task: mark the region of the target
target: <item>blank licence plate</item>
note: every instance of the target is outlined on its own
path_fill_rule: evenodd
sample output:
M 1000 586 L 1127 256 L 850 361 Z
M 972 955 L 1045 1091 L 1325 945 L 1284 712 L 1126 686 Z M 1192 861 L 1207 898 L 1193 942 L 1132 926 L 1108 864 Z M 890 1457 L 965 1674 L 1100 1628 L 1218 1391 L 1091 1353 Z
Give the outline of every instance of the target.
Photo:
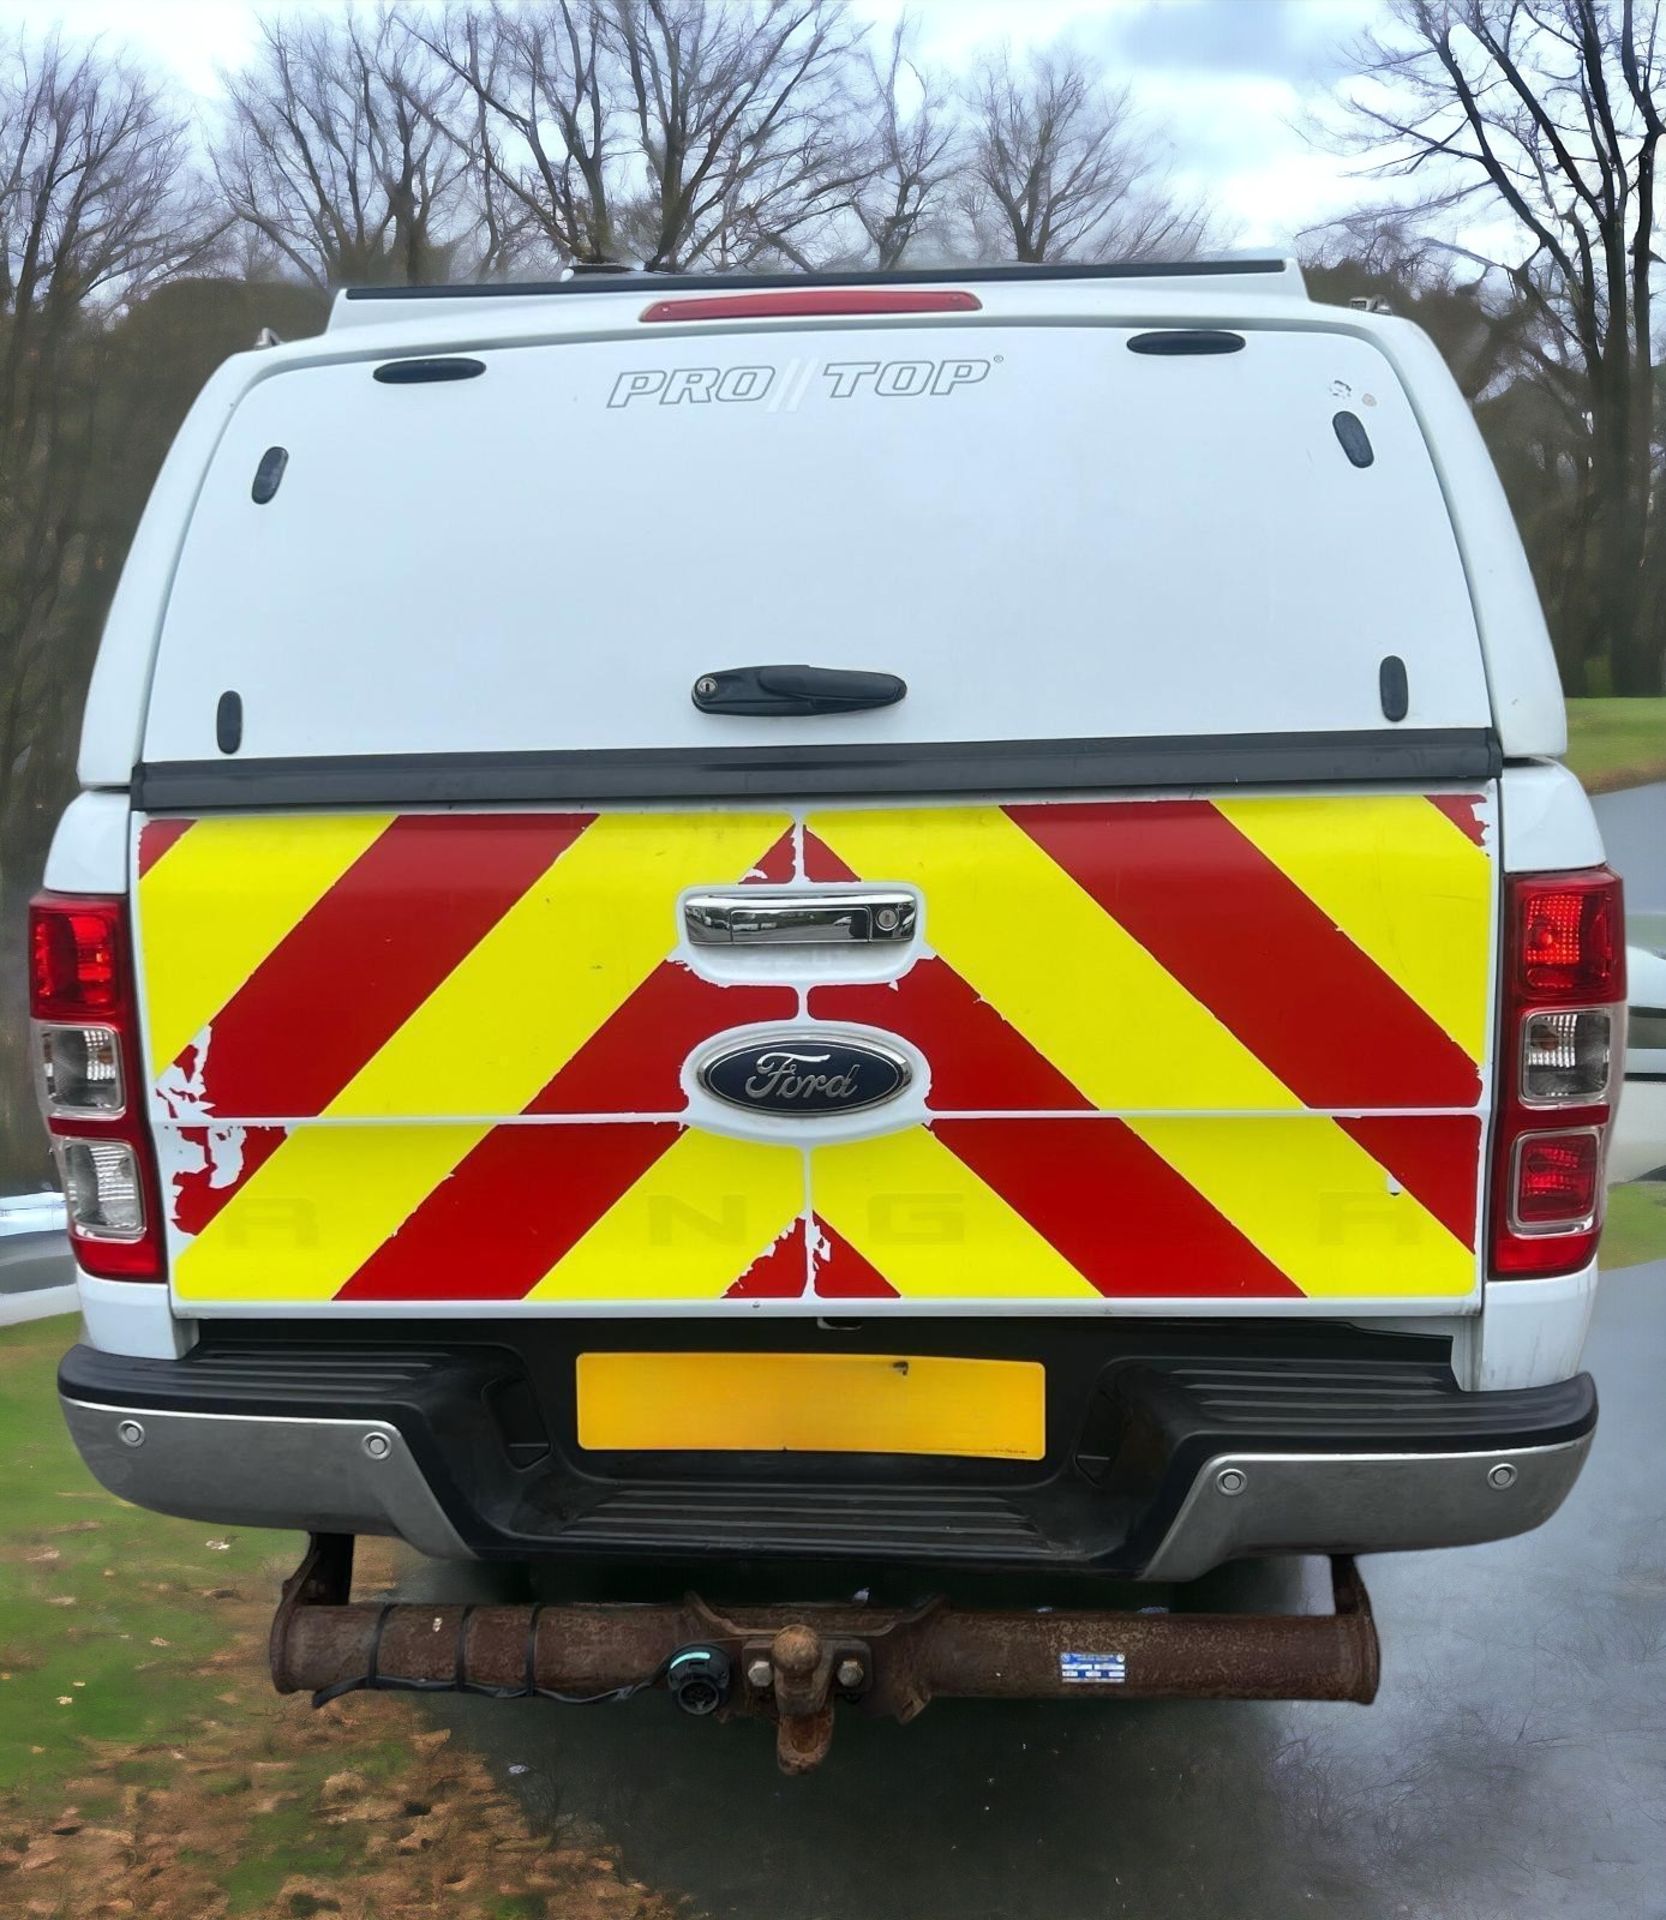
M 887 1355 L 766 1354 L 689 1352 L 582 1353 L 575 1364 L 578 1443 L 587 1450 L 758 1451 L 915 1454 L 1038 1460 L 1045 1452 L 1045 1368 L 1037 1362 Z

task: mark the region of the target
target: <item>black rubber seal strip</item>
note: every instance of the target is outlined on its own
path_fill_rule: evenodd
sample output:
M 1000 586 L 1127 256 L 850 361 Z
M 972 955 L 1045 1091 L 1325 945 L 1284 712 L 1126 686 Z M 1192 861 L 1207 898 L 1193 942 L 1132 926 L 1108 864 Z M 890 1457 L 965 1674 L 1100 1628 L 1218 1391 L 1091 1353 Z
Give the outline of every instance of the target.
M 243 704 L 240 694 L 234 690 L 227 690 L 220 695 L 216 709 L 216 742 L 222 754 L 233 755 L 240 750 L 243 732 Z
M 374 369 L 373 378 L 381 384 L 407 385 L 447 383 L 470 379 L 485 374 L 485 363 L 477 359 L 459 356 L 397 359 L 380 364 Z
M 351 302 L 518 298 L 534 295 L 578 296 L 650 288 L 658 292 L 682 289 L 694 295 L 716 290 L 761 290 L 849 286 L 958 285 L 1087 280 L 1170 279 L 1182 280 L 1204 277 L 1252 277 L 1281 274 L 1286 268 L 1283 259 L 1260 259 L 1101 264 L 1076 263 L 862 271 L 700 274 L 620 271 L 616 274 L 585 274 L 558 281 L 348 287 L 344 297 Z
M 1131 337 L 1126 343 L 1131 352 L 1160 357 L 1213 356 L 1235 353 L 1243 349 L 1247 342 L 1242 334 L 1220 329 L 1175 329 L 1140 333 Z
M 289 458 L 287 450 L 281 446 L 272 446 L 266 450 L 258 464 L 251 486 L 251 500 L 258 505 L 268 504 L 275 496 L 282 480 Z
M 141 764 L 133 775 L 134 804 L 145 811 L 345 805 L 408 805 L 529 801 L 784 797 L 1009 791 L 1046 791 L 1364 781 L 1440 782 L 1491 779 L 1502 770 L 1496 737 L 1487 729 L 1377 729 L 1346 732 L 1203 736 L 1171 738 L 679 749 L 623 749 L 509 753 L 252 758 L 236 762 L 176 761 Z
M 1340 411 L 1333 416 L 1333 429 L 1344 452 L 1353 466 L 1365 470 L 1374 464 L 1375 454 L 1368 432 L 1358 416 L 1348 411 Z

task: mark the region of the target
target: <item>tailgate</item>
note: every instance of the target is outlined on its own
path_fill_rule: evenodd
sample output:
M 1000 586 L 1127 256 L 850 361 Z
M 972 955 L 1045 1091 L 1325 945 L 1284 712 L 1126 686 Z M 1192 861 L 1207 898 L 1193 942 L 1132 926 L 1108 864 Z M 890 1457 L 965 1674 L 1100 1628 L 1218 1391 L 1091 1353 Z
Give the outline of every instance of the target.
M 140 820 L 137 918 L 147 1042 L 177 1302 L 190 1313 L 411 1307 L 457 1313 L 860 1310 L 1273 1312 L 1360 1306 L 1445 1310 L 1474 1295 L 1490 1026 L 1495 793 L 1482 788 L 866 806 L 237 813 Z

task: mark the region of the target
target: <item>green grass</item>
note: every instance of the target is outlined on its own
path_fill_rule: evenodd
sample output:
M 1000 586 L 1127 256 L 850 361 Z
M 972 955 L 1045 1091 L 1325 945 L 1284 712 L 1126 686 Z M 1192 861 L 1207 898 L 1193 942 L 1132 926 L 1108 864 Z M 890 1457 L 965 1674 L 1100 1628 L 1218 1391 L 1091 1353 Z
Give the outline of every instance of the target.
M 395 1696 L 362 1694 L 318 1712 L 273 1693 L 265 1664 L 265 1632 L 280 1582 L 299 1555 L 299 1537 L 167 1519 L 126 1505 L 96 1485 L 78 1459 L 60 1417 L 54 1390 L 57 1359 L 76 1336 L 73 1318 L 0 1329 L 0 1912 L 82 1915 L 106 1897 L 130 1893 L 153 1920 L 283 1920 L 339 1912 L 360 1920 L 423 1912 L 455 1920 L 507 1920 L 558 1912 L 572 1920 L 680 1920 L 673 1901 L 623 1880 L 611 1848 L 553 1847 L 535 1835 L 480 1758 Z M 383 1542 L 362 1543 L 360 1577 L 371 1589 L 393 1577 L 397 1560 Z
M 301 1548 L 300 1537 L 169 1519 L 128 1505 L 101 1489 L 82 1465 L 59 1415 L 54 1388 L 57 1359 L 75 1337 L 75 1320 L 62 1318 L 0 1330 L 0 1730 L 0 1779 L 4 1824 L 15 1832 L 74 1801 L 82 1821 L 121 1824 L 125 1791 L 180 1788 L 186 1775 L 209 1824 L 236 1829 L 242 1855 L 223 1883 L 233 1912 L 262 1908 L 292 1874 L 338 1874 L 360 1853 L 359 1835 L 318 1823 L 314 1807 L 323 1778 L 347 1761 L 371 1781 L 396 1777 L 407 1761 L 399 1744 L 373 1736 L 346 1756 L 329 1748 L 298 1749 L 290 1734 L 295 1719 L 272 1695 L 258 1654 L 227 1660 L 226 1651 L 255 1609 L 262 1618 Z M 252 1811 L 251 1763 L 281 1761 L 293 1800 L 262 1815 Z
M 1569 749 L 1566 761 L 1590 792 L 1608 791 L 1666 778 L 1666 697 L 1656 698 L 1588 698 L 1568 700 Z
M 57 1358 L 74 1337 L 74 1321 L 62 1318 L 0 1331 L 0 1641 L 0 1774 L 26 1801 L 44 1805 L 77 1770 L 111 1744 L 132 1747 L 182 1739 L 193 1714 L 213 1714 L 228 1677 L 199 1671 L 226 1637 L 209 1592 L 265 1593 L 289 1555 L 285 1537 L 254 1533 L 237 1536 L 212 1526 L 157 1518 L 105 1493 L 82 1466 L 59 1415 L 53 1385 Z
M 1601 1265 L 1610 1269 L 1666 1258 L 1666 1181 L 1633 1182 L 1610 1190 L 1606 1220 L 1600 1251 Z

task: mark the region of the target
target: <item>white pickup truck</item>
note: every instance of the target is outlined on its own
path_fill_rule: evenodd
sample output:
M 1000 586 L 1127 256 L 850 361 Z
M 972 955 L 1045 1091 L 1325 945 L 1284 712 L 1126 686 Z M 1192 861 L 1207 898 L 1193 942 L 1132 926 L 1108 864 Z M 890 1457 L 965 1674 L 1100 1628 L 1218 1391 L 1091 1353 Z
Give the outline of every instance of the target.
M 1624 973 L 1620 891 L 1564 752 L 1564 707 L 1527 564 L 1478 432 L 1433 346 L 1404 320 L 1311 304 L 1288 262 L 1214 264 L 347 291 L 322 337 L 233 358 L 209 380 L 163 469 L 113 604 L 88 704 L 79 776 L 34 914 L 35 1013 L 87 1324 L 60 1377 L 65 1416 L 91 1468 L 122 1495 L 171 1513 L 320 1535 L 290 1613 L 339 1616 L 343 1641 L 291 1645 L 281 1684 L 466 1684 L 591 1698 L 662 1678 L 691 1709 L 762 1699 L 805 1764 L 833 1693 L 907 1709 L 932 1690 L 1190 1690 L 1161 1672 L 1163 1617 L 1031 1614 L 1028 1665 L 925 1642 L 919 1614 L 835 1616 L 783 1646 L 816 1600 L 970 1573 L 1016 1577 L 1039 1607 L 1119 1581 L 1177 1583 L 1244 1555 L 1423 1548 L 1495 1539 L 1542 1523 L 1578 1477 L 1597 1412 L 1579 1357 L 1592 1302 Z M 680 1614 L 627 1658 L 582 1609 L 498 1620 L 348 1607 L 342 1539 L 397 1534 L 428 1555 L 540 1562 L 602 1593 L 649 1570 L 710 1591 L 744 1567 L 788 1612 Z M 906 1685 L 882 1650 L 914 1635 Z M 1214 1690 L 1256 1691 L 1242 1660 Z

